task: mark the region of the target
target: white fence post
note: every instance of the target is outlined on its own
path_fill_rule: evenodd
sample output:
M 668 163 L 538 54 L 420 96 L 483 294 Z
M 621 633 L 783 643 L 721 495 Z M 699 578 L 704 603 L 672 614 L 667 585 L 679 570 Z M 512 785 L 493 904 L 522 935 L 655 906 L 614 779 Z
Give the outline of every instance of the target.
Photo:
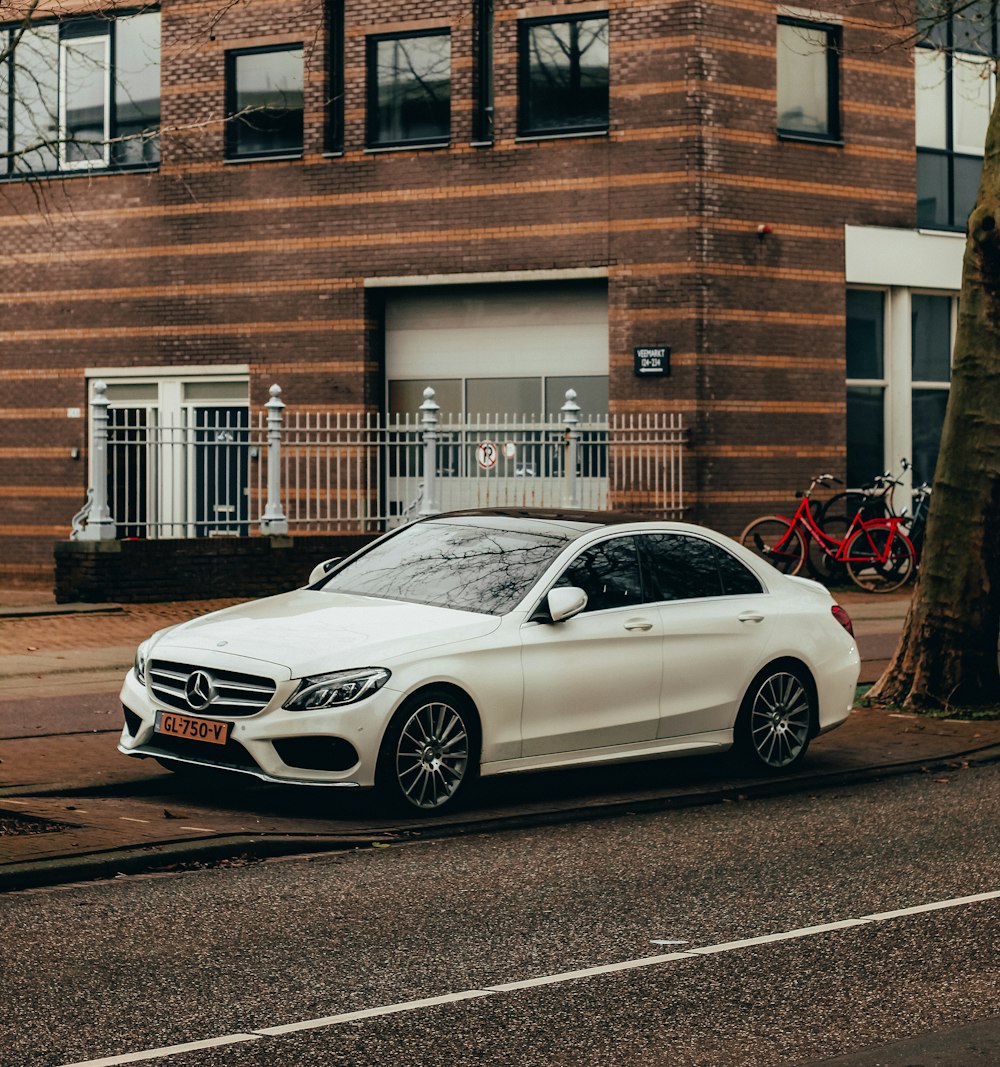
M 267 421 L 267 503 L 260 521 L 261 533 L 267 535 L 288 534 L 289 525 L 281 504 L 281 452 L 282 412 L 286 405 L 280 399 L 281 387 L 274 383 L 270 388 L 270 398 L 265 406 L 268 412 Z
M 439 405 L 435 401 L 435 390 L 431 387 L 426 387 L 423 393 L 424 400 L 419 409 L 423 428 L 423 437 L 424 455 L 423 462 L 424 492 L 419 514 L 424 516 L 437 514 L 440 510 L 437 494 L 437 433 Z
M 565 429 L 565 475 L 563 506 L 571 508 L 579 507 L 577 484 L 578 444 L 580 435 L 578 430 L 580 407 L 576 402 L 577 392 L 569 388 L 565 395 L 566 399 L 560 411 Z
M 108 467 L 108 409 L 110 403 L 106 395 L 107 387 L 105 381 L 94 382 L 94 395 L 91 401 L 92 417 L 91 458 L 91 484 L 87 493 L 88 501 L 81 513 L 73 519 L 73 539 L 89 541 L 113 540 L 116 536 L 116 525 L 109 508 L 107 493 Z M 86 525 L 79 525 L 85 519 Z

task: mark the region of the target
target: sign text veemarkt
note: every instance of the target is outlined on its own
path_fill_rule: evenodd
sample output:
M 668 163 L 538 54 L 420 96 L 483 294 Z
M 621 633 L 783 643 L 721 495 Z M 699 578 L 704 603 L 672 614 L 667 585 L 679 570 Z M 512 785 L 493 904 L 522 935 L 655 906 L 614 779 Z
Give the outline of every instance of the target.
M 670 376 L 670 346 L 636 346 L 634 350 L 634 372 L 637 377 L 656 376 Z

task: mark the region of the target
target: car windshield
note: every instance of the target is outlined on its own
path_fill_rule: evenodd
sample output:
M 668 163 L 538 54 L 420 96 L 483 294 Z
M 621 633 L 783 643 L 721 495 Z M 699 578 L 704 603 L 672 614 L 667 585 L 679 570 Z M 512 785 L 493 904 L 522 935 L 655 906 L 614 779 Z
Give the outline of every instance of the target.
M 512 610 L 574 535 L 549 531 L 523 530 L 450 522 L 421 522 L 408 527 L 337 572 L 322 588 L 324 592 L 345 593 L 431 605 L 500 616 Z

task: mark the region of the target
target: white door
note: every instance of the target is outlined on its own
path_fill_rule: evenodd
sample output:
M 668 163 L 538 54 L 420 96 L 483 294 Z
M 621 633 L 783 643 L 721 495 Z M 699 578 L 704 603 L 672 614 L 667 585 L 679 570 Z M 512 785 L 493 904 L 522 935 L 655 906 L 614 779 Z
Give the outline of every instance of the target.
M 655 739 L 658 724 L 662 667 L 662 634 L 657 607 L 642 602 L 635 538 L 627 536 L 604 540 L 580 553 L 556 584 L 578 586 L 588 592 L 588 606 L 582 614 L 559 624 L 527 623 L 522 627 L 522 656 L 524 687 L 522 718 L 522 753 L 524 757 L 625 745 Z
M 662 635 L 663 676 L 657 737 L 664 738 L 731 729 L 747 686 L 763 662 L 775 627 L 770 598 L 755 575 L 730 553 L 707 537 L 672 534 L 640 534 L 638 541 L 647 595 L 656 601 Z

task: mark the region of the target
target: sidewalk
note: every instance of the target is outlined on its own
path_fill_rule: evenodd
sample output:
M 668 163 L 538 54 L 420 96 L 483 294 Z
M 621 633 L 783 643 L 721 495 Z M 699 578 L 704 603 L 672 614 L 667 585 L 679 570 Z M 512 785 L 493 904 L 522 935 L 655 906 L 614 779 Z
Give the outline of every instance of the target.
M 0 598 L 0 891 L 183 864 L 363 846 L 411 837 L 452 834 L 755 797 L 821 788 L 853 780 L 933 769 L 942 786 L 969 761 L 1000 759 L 1000 722 L 943 721 L 857 709 L 843 727 L 815 741 L 803 771 L 791 778 L 762 782 L 734 778 L 724 761 L 707 758 L 670 761 L 671 774 L 663 775 L 663 762 L 632 765 L 626 776 L 617 768 L 519 777 L 516 783 L 495 778 L 483 783 L 475 806 L 449 817 L 404 821 L 380 819 L 363 794 L 336 790 L 319 791 L 272 786 L 242 776 L 189 787 L 151 761 L 127 759 L 116 752 L 121 713 L 116 695 L 137 643 L 159 628 L 231 603 L 221 601 L 139 605 L 56 605 L 43 594 L 1 593 Z M 864 664 L 862 681 L 874 681 L 894 649 L 909 600 L 849 592 L 838 597 L 853 617 Z M 13 817 L 46 832 L 3 834 Z

